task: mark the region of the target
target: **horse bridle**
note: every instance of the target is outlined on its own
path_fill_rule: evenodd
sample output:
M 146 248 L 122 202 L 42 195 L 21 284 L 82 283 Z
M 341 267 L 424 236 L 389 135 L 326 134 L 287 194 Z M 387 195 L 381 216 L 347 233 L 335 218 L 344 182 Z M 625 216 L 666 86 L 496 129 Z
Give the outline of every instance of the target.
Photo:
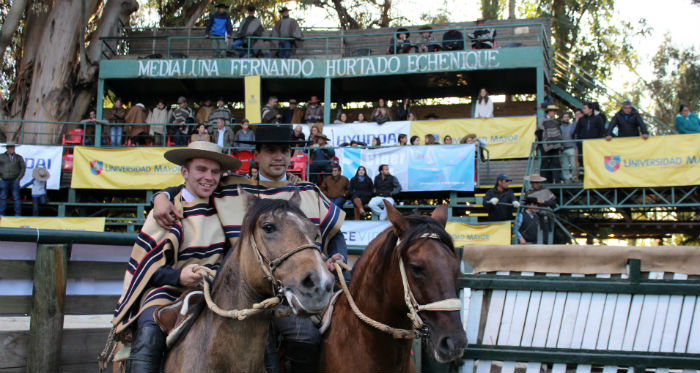
M 253 236 L 251 235 L 249 242 L 255 253 L 258 262 L 266 278 L 273 285 L 273 290 L 277 296 L 281 295 L 283 292 L 283 284 L 274 275 L 275 270 L 279 268 L 287 259 L 300 252 L 306 250 L 313 250 L 317 251 L 323 255 L 319 246 L 311 243 L 303 244 L 291 250 L 284 253 L 278 257 L 272 260 L 267 259 L 260 251 Z

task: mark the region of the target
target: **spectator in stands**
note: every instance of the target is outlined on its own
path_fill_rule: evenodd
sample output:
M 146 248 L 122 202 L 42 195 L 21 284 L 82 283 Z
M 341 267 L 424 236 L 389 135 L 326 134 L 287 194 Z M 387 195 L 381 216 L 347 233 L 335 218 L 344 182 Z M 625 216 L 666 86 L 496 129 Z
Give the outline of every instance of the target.
M 347 198 L 349 181 L 347 177 L 341 175 L 341 167 L 337 164 L 332 166 L 331 176 L 325 176 L 322 182 L 320 188 L 324 195 L 330 199 L 332 203 L 341 208 L 342 208 Z
M 226 105 L 225 100 L 220 96 L 217 101 L 217 107 L 210 115 L 207 122 L 215 123 L 217 119 L 221 119 L 228 124 L 233 122 L 234 118 L 232 114 L 230 109 Z
M 476 101 L 475 111 L 474 118 L 491 118 L 494 116 L 493 111 L 494 111 L 492 98 L 490 98 L 486 89 L 482 88 L 479 93 L 478 97 Z
M 258 179 L 259 169 L 257 165 L 251 160 L 248 160 L 251 162 L 248 175 L 249 179 L 253 180 L 257 180 Z
M 101 143 L 103 145 L 109 145 L 109 131 L 107 127 L 110 121 L 104 120 L 98 120 L 96 117 L 96 112 L 94 109 L 90 109 L 88 117 L 80 122 L 85 124 L 85 129 L 83 139 L 83 145 L 93 145 L 95 140 L 95 133 L 97 124 L 103 124 L 102 130 Z
M 545 83 L 544 86 L 544 95 L 543 102 L 537 107 L 540 109 L 545 109 L 547 106 L 554 105 L 554 100 L 551 94 L 551 89 L 549 85 Z
M 686 104 L 680 104 L 679 112 L 676 116 L 674 122 L 676 128 L 679 134 L 685 134 L 700 133 L 700 120 L 697 114 L 690 112 L 690 107 Z
M 534 244 L 538 243 L 538 237 L 540 230 L 540 222 L 535 209 L 532 207 L 537 207 L 538 203 L 536 198 L 526 197 L 524 201 L 526 208 L 517 216 L 515 226 L 518 227 L 516 234 L 520 244 Z
M 417 120 L 416 115 L 413 111 L 409 112 L 407 120 L 410 121 L 415 121 Z
M 531 187 L 526 193 L 525 197 L 532 197 L 536 198 L 538 205 L 548 207 L 552 209 L 556 207 L 556 195 L 550 191 L 552 190 L 543 187 L 542 183 L 548 180 L 538 174 L 534 174 L 526 177 L 524 179 L 529 182 Z
M 219 58 L 226 57 L 227 44 L 228 36 L 233 34 L 232 22 L 230 17 L 226 10 L 226 5 L 220 2 L 217 6 L 217 11 L 210 14 L 209 18 L 206 25 L 205 35 L 206 39 L 212 37 L 212 48 L 214 51 L 214 57 Z
M 207 98 L 199 108 L 197 112 L 195 117 L 196 123 L 207 123 L 211 115 L 216 108 L 213 105 L 211 99 Z
M 123 126 L 120 124 L 125 122 L 126 111 L 123 106 L 121 98 L 117 97 L 114 101 L 113 106 L 108 112 L 110 113 L 110 120 L 113 124 L 110 128 L 110 141 L 112 146 L 121 146 L 122 142 Z
M 354 123 L 365 123 L 366 121 L 364 114 L 360 112 L 361 113 L 358 113 L 355 121 L 352 122 Z
M 309 142 L 316 143 L 317 141 L 317 136 L 321 134 L 322 132 L 322 126 L 320 123 L 316 123 L 310 126 L 310 134 L 308 140 Z
M 592 102 L 594 113 L 596 115 L 600 117 L 605 127 L 607 128 L 608 120 L 606 115 L 602 111 L 599 102 Z
M 464 137 L 460 140 L 460 144 L 478 144 L 480 154 L 480 158 L 482 162 L 486 162 L 485 149 L 488 145 L 486 141 L 480 138 L 474 133 L 470 133 Z
M 321 133 L 316 135 L 315 134 L 316 143 L 311 146 L 310 169 L 310 181 L 318 185 L 320 178 L 320 174 L 323 172 L 328 173 L 332 172 L 333 160 L 335 156 L 335 151 L 328 144 L 329 138 Z
M 562 171 L 562 178 L 565 183 L 572 183 L 577 180 L 576 169 L 576 143 L 573 141 L 567 141 L 562 144 L 562 148 L 560 160 Z M 560 128 L 563 140 L 572 140 L 574 124 L 570 122 L 571 113 L 565 112 L 560 119 Z
M 374 197 L 370 200 L 368 204 L 371 209 L 379 218 L 379 220 L 387 220 L 387 213 L 384 204 L 384 200 L 389 201 L 392 205 L 395 204 L 394 197 L 401 192 L 401 186 L 397 178 L 390 174 L 388 165 L 384 164 L 379 166 L 379 174 L 374 179 Z
M 211 129 L 209 133 L 211 137 L 211 142 L 216 143 L 220 147 L 225 150 L 233 146 L 235 136 L 232 130 L 226 126 L 223 119 L 216 119 L 216 127 Z
M 574 112 L 574 122 L 571 131 L 572 135 L 572 139 L 577 139 L 576 136 L 578 126 L 584 116 L 583 109 L 581 108 L 576 108 Z M 582 171 L 581 166 L 580 152 L 581 144 L 578 143 L 580 142 L 576 142 L 575 153 L 576 151 L 575 166 L 577 171 L 574 176 L 575 180 L 579 180 L 579 175 Z
M 5 153 L 0 154 L 0 217 L 4 216 L 8 197 L 11 196 L 14 202 L 15 216 L 21 216 L 20 180 L 22 179 L 26 171 L 26 165 L 23 157 L 15 152 L 16 147 L 14 141 L 7 141 L 5 146 L 6 150 Z
M 419 136 L 413 135 L 415 136 L 411 136 L 410 140 L 410 144 L 413 145 L 420 145 L 420 140 Z
M 303 37 L 301 29 L 295 19 L 289 17 L 289 10 L 287 7 L 283 7 L 280 11 L 282 18 L 277 21 L 274 26 L 272 32 L 272 37 L 287 39 L 285 40 L 279 40 L 278 45 L 279 46 L 278 53 L 278 58 L 290 58 L 293 47 L 298 47 Z
M 604 123 L 600 116 L 594 114 L 593 106 L 594 107 L 592 103 L 587 103 L 584 105 L 583 112 L 584 116 L 577 122 L 574 138 L 583 140 L 588 139 L 595 139 L 604 137 L 605 133 L 605 128 Z M 582 147 L 580 142 L 579 145 L 579 153 L 582 154 Z
M 138 103 L 131 108 L 130 108 L 125 118 L 125 122 L 130 124 L 126 128 L 127 143 L 131 146 L 136 145 L 145 145 L 147 142 L 148 129 L 146 125 L 143 124 L 147 122 L 148 115 L 148 111 L 143 103 Z
M 546 109 L 546 116 L 540 120 L 537 126 L 536 134 L 538 141 L 546 142 L 539 146 L 541 153 L 541 168 L 543 177 L 552 179 L 554 183 L 559 183 L 562 181 L 561 176 L 561 169 L 560 160 L 563 137 L 559 122 L 555 117 L 558 107 L 550 104 Z
M 396 105 L 395 119 L 398 121 L 403 121 L 407 120 L 410 112 L 410 99 L 406 98 L 404 98 L 400 103 Z
M 291 136 L 291 139 L 299 144 L 307 143 L 306 142 L 306 137 L 304 133 L 303 134 L 303 130 L 302 126 L 298 125 L 293 129 Z M 292 152 L 292 156 L 299 154 L 303 152 L 303 149 L 300 147 L 294 147 Z
M 618 137 L 633 137 L 640 136 L 640 132 L 642 138 L 646 140 L 649 136 L 646 126 L 642 118 L 636 109 L 632 105 L 630 101 L 623 102 L 621 110 L 616 113 L 610 123 L 610 125 L 607 130 L 606 139 L 609 142 L 613 136 L 613 130 L 618 127 Z
M 21 187 L 25 188 L 32 184 L 31 192 L 32 198 L 32 216 L 39 216 L 39 204 L 44 205 L 48 203 L 47 192 L 47 181 L 50 177 L 49 171 L 43 167 L 34 167 L 32 174 L 32 179 Z
M 495 29 L 491 28 L 475 29 L 469 36 L 471 40 L 472 49 L 491 49 L 495 48 L 495 39 L 497 33 Z M 481 27 L 485 26 L 485 19 L 479 19 L 475 22 L 477 27 Z
M 488 221 L 504 221 L 511 220 L 512 218 L 513 211 L 519 207 L 519 203 L 515 198 L 513 190 L 509 188 L 510 183 L 512 180 L 505 174 L 498 174 L 494 188 L 488 190 L 483 200 L 483 204 L 488 213 Z
M 455 30 L 449 30 L 443 35 L 442 42 L 442 49 L 446 51 L 451 51 L 464 50 L 464 38 L 463 34 L 459 31 Z
M 381 145 L 381 140 L 377 137 L 373 137 L 371 141 L 371 147 L 380 147 Z
M 262 109 L 261 118 L 262 123 L 280 123 L 282 116 L 278 111 L 276 107 L 278 102 L 278 98 L 274 96 L 270 96 L 266 104 Z
M 416 53 L 423 53 L 434 52 L 439 51 L 439 45 L 433 37 L 432 34 L 432 28 L 426 25 L 419 28 L 420 36 L 418 40 L 415 44 L 415 49 Z
M 424 145 L 433 145 L 437 144 L 437 142 L 435 136 L 432 134 L 426 134 L 424 137 Z
M 323 123 L 323 108 L 318 97 L 318 96 L 313 95 L 308 102 L 308 103 L 304 117 L 304 121 L 308 124 L 319 123 Z
M 199 123 L 196 127 L 196 132 L 191 135 L 191 142 L 198 141 L 203 141 L 210 142 L 211 138 L 209 134 L 208 134 L 204 123 Z
M 247 6 L 248 16 L 242 20 L 238 29 L 234 37 L 235 40 L 232 42 L 232 46 L 236 51 L 239 57 L 246 57 L 248 52 L 249 41 L 248 37 L 258 37 L 262 35 L 264 31 L 264 29 L 259 19 L 255 15 L 256 8 L 253 6 Z M 253 47 L 256 43 L 256 39 L 250 39 L 251 43 L 250 47 L 254 55 Z
M 163 99 L 159 99 L 155 107 L 150 111 L 146 121 L 149 125 L 149 135 L 154 138 L 154 145 L 159 146 L 167 145 L 165 144 L 164 137 L 166 133 L 166 127 L 165 123 L 167 123 L 170 115 L 169 108 L 165 105 L 165 101 Z
M 348 190 L 348 194 L 354 205 L 354 219 L 357 220 L 366 217 L 366 213 L 364 209 L 364 205 L 369 203 L 369 202 L 373 196 L 374 185 L 370 177 L 366 174 L 366 170 L 364 166 L 359 166 L 353 178 L 349 181 Z
M 383 98 L 379 98 L 376 108 L 373 111 L 370 120 L 378 124 L 382 124 L 386 122 L 391 120 L 389 110 L 386 106 L 385 100 Z
M 406 134 L 399 134 L 397 141 L 399 146 L 404 146 L 408 145 L 408 138 Z
M 298 108 L 296 99 L 289 99 L 289 107 L 282 112 L 282 118 L 281 122 L 287 124 L 298 124 L 303 123 L 302 118 L 303 118 L 303 114 L 302 110 Z
M 430 120 L 435 120 L 439 119 L 438 115 L 432 112 L 430 113 L 428 113 L 425 117 L 425 119 Z
M 449 135 L 445 135 L 443 139 L 443 144 L 445 145 L 449 145 L 453 144 L 453 140 L 451 136 Z
M 409 53 L 411 48 L 411 43 L 409 39 L 410 34 L 407 29 L 402 27 L 397 29 L 394 35 L 390 40 L 388 51 L 389 54 L 402 54 Z
M 177 125 L 176 132 L 176 145 L 181 146 L 187 145 L 187 123 L 194 123 L 194 113 L 191 107 L 188 106 L 188 101 L 184 96 L 180 96 L 177 101 L 179 107 L 172 111 L 170 117 L 170 122 Z
M 345 112 L 341 112 L 338 118 L 333 122 L 336 124 L 343 124 L 348 123 L 348 120 L 347 115 Z
M 236 132 L 234 138 L 234 146 L 236 149 L 236 151 L 244 150 L 252 152 L 255 148 L 255 145 L 250 143 L 244 143 L 239 141 L 254 142 L 255 140 L 255 132 L 249 128 L 249 121 L 244 118 L 241 124 L 241 129 Z

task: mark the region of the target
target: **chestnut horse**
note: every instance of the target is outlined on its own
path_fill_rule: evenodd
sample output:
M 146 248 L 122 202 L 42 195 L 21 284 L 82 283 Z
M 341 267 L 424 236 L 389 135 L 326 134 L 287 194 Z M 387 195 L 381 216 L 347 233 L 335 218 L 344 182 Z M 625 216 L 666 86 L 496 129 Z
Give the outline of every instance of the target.
M 236 245 L 225 257 L 214 282 L 211 292 L 213 302 L 223 309 L 245 309 L 262 300 L 276 295 L 286 298 L 293 311 L 299 314 L 309 314 L 319 312 L 328 304 L 333 286 L 333 277 L 326 268 L 321 254 L 314 240 L 320 233 L 299 208 L 301 197 L 295 192 L 290 200 L 260 199 L 239 189 L 242 198 L 246 199 L 247 212 L 242 225 L 241 235 Z M 188 332 L 169 352 L 164 368 L 164 372 L 260 372 L 264 370 L 263 357 L 269 326 L 269 319 L 260 315 L 240 320 L 221 317 L 205 307 Z
M 385 201 L 389 219 L 392 225 L 371 241 L 354 267 L 349 290 L 359 310 L 371 319 L 395 328 L 412 330 L 414 325 L 407 315 L 408 311 L 399 263 L 403 261 L 408 284 L 418 304 L 425 304 L 457 297 L 457 283 L 459 271 L 459 264 L 450 235 L 444 229 L 447 219 L 447 206 L 443 205 L 434 210 L 431 217 L 415 215 L 405 217 L 395 208 Z M 395 339 L 389 334 L 365 323 L 353 311 L 344 293 L 335 304 L 330 326 L 324 335 L 320 363 L 320 372 L 403 372 L 416 371 L 410 356 L 412 339 Z M 429 311 L 420 314 L 426 330 L 419 331 L 426 343 L 431 358 L 441 363 L 449 362 L 461 357 L 467 342 L 458 311 Z

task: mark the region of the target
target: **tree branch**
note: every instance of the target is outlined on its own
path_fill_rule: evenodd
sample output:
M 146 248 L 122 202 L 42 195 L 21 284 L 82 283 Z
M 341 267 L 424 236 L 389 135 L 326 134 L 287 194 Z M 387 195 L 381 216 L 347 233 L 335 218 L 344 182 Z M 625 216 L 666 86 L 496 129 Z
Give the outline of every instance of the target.
M 18 27 L 23 15 L 28 0 L 15 0 L 12 5 L 8 13 L 2 26 L 0 37 L 0 61 L 4 61 L 4 53 Z

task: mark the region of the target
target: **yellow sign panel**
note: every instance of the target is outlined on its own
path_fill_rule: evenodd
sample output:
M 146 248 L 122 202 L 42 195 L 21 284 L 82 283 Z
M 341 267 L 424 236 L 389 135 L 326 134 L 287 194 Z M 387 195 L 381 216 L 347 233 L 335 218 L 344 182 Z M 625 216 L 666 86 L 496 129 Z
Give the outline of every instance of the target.
M 103 232 L 105 227 L 105 217 L 83 218 L 70 218 L 48 217 L 11 217 L 5 216 L 0 221 L 0 227 L 5 228 L 33 228 L 59 230 L 71 230 L 82 231 Z
M 245 114 L 250 123 L 261 123 L 261 76 L 245 76 L 244 79 L 245 101 Z
M 616 138 L 610 141 L 600 140 L 585 140 L 583 146 L 585 179 L 584 177 L 584 189 L 595 188 L 646 187 L 665 186 L 700 185 L 700 134 L 687 134 L 685 135 L 669 135 L 650 137 L 646 140 L 639 138 Z
M 445 135 L 450 135 L 455 143 L 459 143 L 460 139 L 468 134 L 473 133 L 488 144 L 487 148 L 491 159 L 501 159 L 524 158 L 529 157 L 532 144 L 535 140 L 536 122 L 536 116 L 527 116 L 523 117 L 513 117 L 478 119 L 457 119 L 422 121 L 411 121 L 411 136 L 419 136 L 422 142 L 426 134 L 434 134 L 441 143 Z
M 511 226 L 510 222 L 505 222 L 490 224 L 475 225 L 456 222 L 448 222 L 446 225 L 446 231 L 452 236 L 455 247 L 474 245 L 509 245 L 511 242 Z
M 180 167 L 166 160 L 162 155 L 168 150 L 173 148 L 149 147 L 121 149 L 105 149 L 82 147 L 76 147 L 74 153 L 74 163 L 72 175 L 71 188 L 98 189 L 162 189 L 167 187 L 181 184 L 183 180 L 180 171 Z

